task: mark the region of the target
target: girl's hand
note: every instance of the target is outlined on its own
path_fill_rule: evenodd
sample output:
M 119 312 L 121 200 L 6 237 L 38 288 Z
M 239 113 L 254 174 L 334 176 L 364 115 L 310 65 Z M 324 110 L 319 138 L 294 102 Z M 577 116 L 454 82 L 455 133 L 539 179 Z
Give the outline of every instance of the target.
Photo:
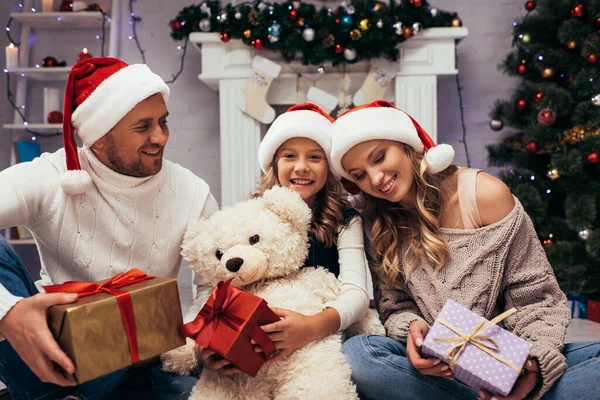
M 430 329 L 425 322 L 420 320 L 410 323 L 409 333 L 407 340 L 407 353 L 409 362 L 420 372 L 425 375 L 437 376 L 452 380 L 455 380 L 452 376 L 452 372 L 446 364 L 441 363 L 441 360 L 433 358 L 429 359 L 422 358 L 421 348 L 424 338 Z
M 534 359 L 530 359 L 525 363 L 524 370 L 524 374 L 518 378 L 509 396 L 504 397 L 502 396 L 492 396 L 488 391 L 480 391 L 478 398 L 480 400 L 487 400 L 491 399 L 496 400 L 520 400 L 524 399 L 535 389 L 542 379 L 538 362 Z
M 199 363 L 203 364 L 206 367 L 226 376 L 230 376 L 241 371 L 232 365 L 229 361 L 223 358 L 218 355 L 212 350 L 196 345 L 196 357 Z
M 268 360 L 269 362 L 276 361 L 289 356 L 302 347 L 315 340 L 321 339 L 331 332 L 335 332 L 339 326 L 339 314 L 334 309 L 328 309 L 318 314 L 311 316 L 307 316 L 303 314 L 285 309 L 273 308 L 273 312 L 282 319 L 280 321 L 266 325 L 261 327 L 269 336 L 274 343 L 277 353 Z M 255 345 L 255 351 L 260 352 L 265 351 L 253 341 L 251 343 Z M 334 326 L 336 322 L 338 326 Z

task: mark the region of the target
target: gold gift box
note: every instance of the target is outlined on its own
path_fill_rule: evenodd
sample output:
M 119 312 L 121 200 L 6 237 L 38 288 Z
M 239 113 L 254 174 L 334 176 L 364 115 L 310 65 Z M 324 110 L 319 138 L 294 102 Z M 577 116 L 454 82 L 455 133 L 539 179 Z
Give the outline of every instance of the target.
M 73 377 L 79 384 L 125 367 L 130 366 L 132 362 L 127 335 L 116 297 L 107 293 L 100 293 L 78 299 L 75 303 L 52 306 L 49 311 L 49 326 L 55 338 L 62 349 L 73 362 L 75 367 Z M 185 340 L 179 333 L 179 328 L 183 322 L 176 279 L 155 277 L 151 279 L 118 288 L 130 293 L 134 311 L 140 362 L 144 361 L 185 344 Z

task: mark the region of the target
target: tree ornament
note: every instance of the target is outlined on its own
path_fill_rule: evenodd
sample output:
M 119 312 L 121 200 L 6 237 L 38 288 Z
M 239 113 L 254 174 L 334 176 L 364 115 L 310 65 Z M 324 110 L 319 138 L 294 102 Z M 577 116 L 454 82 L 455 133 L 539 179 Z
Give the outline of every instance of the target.
M 242 16 L 242 13 L 240 11 L 236 11 L 234 15 L 234 18 L 237 20 L 241 20 Z
M 298 26 L 303 26 L 305 25 L 305 21 L 304 18 L 300 17 L 301 18 L 298 18 L 297 22 Z
M 340 54 L 344 52 L 344 48 L 339 44 L 336 44 L 335 47 L 335 52 L 336 54 Z
M 533 141 L 530 141 L 526 146 L 526 150 L 531 153 L 536 153 L 538 150 L 538 146 L 537 142 Z
M 413 36 L 412 28 L 410 27 L 406 27 L 404 30 L 403 36 L 407 39 Z
M 272 23 L 274 24 L 270 25 L 268 29 L 269 35 L 274 37 L 277 38 L 276 42 L 281 34 L 281 25 L 278 23 Z
M 354 30 L 350 31 L 350 38 L 355 41 L 360 39 L 362 34 L 361 34 L 360 30 L 356 29 L 352 29 Z
M 362 19 L 359 23 L 358 28 L 363 31 L 367 31 L 370 27 L 370 23 L 368 19 Z
M 335 45 L 335 39 L 334 35 L 330 34 L 323 39 L 323 43 L 324 47 L 329 48 Z
M 309 27 L 309 28 L 304 29 L 303 33 L 302 33 L 304 40 L 308 42 L 312 42 L 313 41 L 315 37 L 315 33 L 314 29 Z
M 600 30 L 600 15 L 599 15 L 595 17 L 594 18 L 594 25 L 596 29 Z
M 527 33 L 525 34 L 523 34 L 521 40 L 522 43 L 526 44 L 530 43 L 531 39 L 531 36 Z
M 577 42 L 573 40 L 571 41 L 569 41 L 567 45 L 568 49 L 572 50 L 576 49 L 577 45 Z
M 499 131 L 503 129 L 504 125 L 503 121 L 498 119 L 492 119 L 489 124 L 491 130 L 495 131 Z
M 377 28 L 381 29 L 382 27 L 383 29 L 383 21 L 380 19 L 379 19 L 376 24 Z
M 268 35 L 268 39 L 270 43 L 273 43 L 278 42 L 279 38 L 279 37 L 271 35 Z
M 439 12 L 440 11 L 436 8 L 432 8 L 429 10 L 431 15 L 433 18 L 437 17 L 437 16 Z
M 387 4 L 380 1 L 377 1 L 373 8 L 374 13 L 375 12 L 382 11 L 382 12 L 387 10 Z
M 578 234 L 581 239 L 585 241 L 587 241 L 590 233 L 588 229 L 582 229 Z
M 245 38 L 249 39 L 252 35 L 252 31 L 249 29 L 245 29 L 247 30 L 244 30 L 243 34 Z
M 222 23 L 226 21 L 227 19 L 227 13 L 221 13 L 219 17 L 219 21 Z
M 256 26 L 260 25 L 259 24 L 260 13 L 256 10 L 252 10 L 248 15 L 248 21 L 251 25 Z
M 538 113 L 537 118 L 538 123 L 543 126 L 548 126 L 552 125 L 555 121 L 556 119 L 556 115 L 554 111 L 548 108 L 544 108 Z
M 412 26 L 413 30 L 413 34 L 419 34 L 422 30 L 422 24 L 419 22 L 415 22 Z
M 347 25 L 351 25 L 352 23 L 352 17 L 351 15 L 347 15 L 342 18 L 342 24 Z
M 410 0 L 410 5 L 415 8 L 419 8 L 422 7 L 423 3 L 422 0 Z
M 199 24 L 199 27 L 202 32 L 209 32 L 211 29 L 211 22 L 209 18 L 205 18 L 201 20 Z
M 523 64 L 519 64 L 517 68 L 517 72 L 519 75 L 523 75 L 527 72 L 527 68 L 526 64 L 522 63 Z
M 404 34 L 404 24 L 400 21 L 394 25 L 394 26 L 396 30 L 396 34 L 399 36 Z
M 544 246 L 549 246 L 553 244 L 553 240 L 552 237 L 550 237 L 548 238 L 543 240 L 543 242 L 542 242 Z
M 346 60 L 351 61 L 355 60 L 357 56 L 357 54 L 356 50 L 352 49 L 345 49 L 343 53 Z
M 547 175 L 550 179 L 554 181 L 560 177 L 560 173 L 559 173 L 558 169 L 554 168 L 550 170 L 549 170 L 547 174 Z
M 597 107 L 600 107 L 600 94 L 598 94 L 591 98 L 592 103 Z
M 586 58 L 586 61 L 591 64 L 596 64 L 598 60 L 597 57 L 598 56 L 594 53 L 590 53 Z
M 598 152 L 594 151 L 592 151 L 592 152 L 588 154 L 587 159 L 589 163 L 595 165 L 599 163 L 600 163 L 600 156 Z
M 181 22 L 177 20 L 174 20 L 170 21 L 170 27 L 172 31 L 178 31 L 181 27 Z
M 518 99 L 516 102 L 516 106 L 518 110 L 524 110 L 527 106 L 527 101 L 524 99 Z
M 570 12 L 571 17 L 576 18 L 582 18 L 584 14 L 583 11 L 583 5 L 580 3 L 575 3 L 571 9 Z
M 255 49 L 260 50 L 263 48 L 263 44 L 261 39 L 256 39 L 252 41 L 252 45 Z
M 554 69 L 549 67 L 548 68 L 544 68 L 542 71 L 542 74 L 541 74 L 543 78 L 547 79 L 551 78 L 554 74 Z
M 540 91 L 538 92 L 534 95 L 534 102 L 536 103 L 540 101 L 544 96 L 543 92 Z
M 230 37 L 229 34 L 225 33 L 221 33 L 220 35 L 220 39 L 224 42 L 226 43 L 230 41 Z
M 462 21 L 457 17 L 456 17 L 452 19 L 451 24 L 452 27 L 461 27 L 462 25 Z
M 532 11 L 534 10 L 536 6 L 536 2 L 532 0 L 525 2 L 525 9 L 528 11 Z
M 259 10 L 261 12 L 268 7 L 264 2 L 260 2 L 257 7 Z

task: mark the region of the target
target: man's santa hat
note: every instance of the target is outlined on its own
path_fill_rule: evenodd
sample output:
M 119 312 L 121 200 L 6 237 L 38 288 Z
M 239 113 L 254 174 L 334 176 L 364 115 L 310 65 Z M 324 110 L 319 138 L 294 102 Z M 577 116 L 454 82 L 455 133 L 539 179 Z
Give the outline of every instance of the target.
M 436 145 L 423 128 L 408 114 L 386 101 L 378 100 L 373 102 L 354 108 L 341 115 L 332 125 L 332 133 L 331 168 L 340 176 L 351 179 L 342 166 L 342 158 L 351 148 L 363 142 L 373 140 L 390 140 L 400 142 L 408 145 L 418 152 L 426 152 L 425 157 L 429 165 L 429 172 L 434 173 L 441 172 L 452 164 L 455 153 L 452 147 L 446 144 Z
M 159 92 L 167 103 L 170 91 L 163 79 L 156 75 L 144 64 L 129 65 L 115 58 L 103 57 L 83 60 L 75 64 L 70 71 L 65 92 L 63 114 L 63 140 L 66 156 L 67 171 L 63 175 L 61 185 L 65 192 L 71 194 L 83 194 L 92 186 L 91 176 L 82 169 L 79 162 L 77 145 L 73 134 L 75 130 L 85 146 L 92 146 L 95 142 L 106 134 L 128 113 L 140 102 Z
M 292 138 L 298 137 L 311 139 L 321 146 L 328 158 L 331 148 L 331 126 L 334 120 L 317 105 L 310 103 L 296 105 L 291 107 L 274 121 L 260 144 L 258 153 L 259 163 L 263 172 L 267 173 L 273 161 L 273 159 L 279 147 L 286 141 Z

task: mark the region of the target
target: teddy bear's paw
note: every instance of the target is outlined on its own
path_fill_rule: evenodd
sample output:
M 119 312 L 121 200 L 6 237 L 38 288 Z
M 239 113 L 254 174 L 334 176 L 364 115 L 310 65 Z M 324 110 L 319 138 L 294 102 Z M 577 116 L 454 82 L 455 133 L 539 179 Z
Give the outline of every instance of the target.
M 173 350 L 166 352 L 161 355 L 162 369 L 166 371 L 175 373 L 184 376 L 189 376 L 191 372 L 197 367 L 197 362 L 194 342 L 188 339 L 187 344 Z
M 345 333 L 346 339 L 362 334 L 372 334 L 384 336 L 386 335 L 385 329 L 380 320 L 377 311 L 374 309 L 369 309 L 366 315 L 359 321 L 355 323 L 346 329 Z

